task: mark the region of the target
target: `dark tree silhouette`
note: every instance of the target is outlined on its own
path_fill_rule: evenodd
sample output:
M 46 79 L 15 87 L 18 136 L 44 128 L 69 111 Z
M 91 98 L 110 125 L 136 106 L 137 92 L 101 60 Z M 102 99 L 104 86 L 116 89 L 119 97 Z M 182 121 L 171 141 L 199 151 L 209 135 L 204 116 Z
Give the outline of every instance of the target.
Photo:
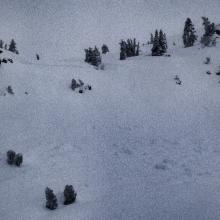
M 57 208 L 58 207 L 57 200 L 57 199 L 54 193 L 53 194 L 53 190 L 47 187 L 45 190 L 46 202 L 46 208 L 51 209 L 49 210 L 53 210 Z
M 77 194 L 74 189 L 72 185 L 66 185 L 64 191 L 64 200 L 65 198 L 64 203 L 64 205 L 68 205 L 74 203 L 76 199 Z
M 185 24 L 182 39 L 183 37 L 183 43 L 185 47 L 189 47 L 193 46 L 195 42 L 197 39 L 197 37 L 195 29 L 193 24 L 190 18 L 187 18 L 185 22 Z

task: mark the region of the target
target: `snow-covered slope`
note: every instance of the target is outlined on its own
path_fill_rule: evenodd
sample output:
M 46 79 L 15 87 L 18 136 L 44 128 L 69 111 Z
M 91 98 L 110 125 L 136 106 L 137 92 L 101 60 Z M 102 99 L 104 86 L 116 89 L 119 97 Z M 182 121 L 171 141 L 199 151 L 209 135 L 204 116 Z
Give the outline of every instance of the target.
M 157 0 L 77 1 L 65 0 L 61 1 L 39 0 L 5 0 L 0 8 L 1 28 L 1 38 L 8 40 L 13 37 L 18 43 L 19 56 L 4 50 L 0 57 L 13 58 L 14 64 L 7 63 L 0 65 L 0 220 L 73 220 L 180 220 L 220 220 L 220 139 L 219 135 L 220 131 L 220 77 L 214 73 L 219 70 L 220 60 L 220 40 L 216 47 L 200 49 L 199 44 L 191 48 L 183 49 L 181 41 L 182 28 L 186 17 L 191 17 L 197 29 L 201 26 L 201 15 L 209 16 L 211 21 L 220 22 L 220 0 L 190 0 Z M 118 44 L 119 38 L 135 37 L 143 43 L 147 42 L 149 34 L 156 28 L 163 28 L 168 35 L 170 57 L 149 57 L 150 47 L 142 47 L 142 55 L 119 62 Z M 85 63 L 82 54 L 84 48 L 96 44 L 100 46 L 106 42 L 110 48 L 110 53 L 102 57 L 106 70 L 97 70 Z M 50 211 L 45 208 L 44 188 L 50 186 L 57 195 L 59 206 L 57 210 Z M 62 192 L 66 184 L 72 184 L 78 193 L 75 205 L 62 206 L 63 199 Z M 24 154 L 24 164 L 19 168 L 6 164 L 6 153 L 9 148 Z M 73 77 L 92 85 L 92 90 L 81 94 L 71 91 L 70 84 Z M 176 85 L 174 78 L 177 74 L 183 85 Z M 6 89 L 10 84 L 15 94 L 8 94 Z M 211 57 L 211 63 L 207 66 L 203 62 L 207 57 Z M 40 61 L 35 61 L 35 52 L 40 54 Z M 209 70 L 211 75 L 205 74 Z
M 42 61 L 29 63 L 20 56 L 13 55 L 15 64 L 2 64 L 0 71 L 0 88 L 2 92 L 8 85 L 12 85 L 15 95 L 0 96 L 1 109 L 0 140 L 1 151 L 0 156 L 0 208 L 1 218 L 6 220 L 23 219 L 122 219 L 165 219 L 173 220 L 180 219 L 195 220 L 218 219 L 220 215 L 219 208 L 220 204 L 219 181 L 220 176 L 219 159 L 220 132 L 219 98 L 220 86 L 219 77 L 214 74 L 220 62 L 219 57 L 219 41 L 216 48 L 201 49 L 197 46 L 187 49 L 171 46 L 170 51 L 172 57 L 154 57 L 143 55 L 124 61 L 118 61 L 118 54 L 111 53 L 104 57 L 105 71 L 97 70 L 78 59 L 68 60 L 48 64 Z M 65 184 L 73 184 L 77 191 L 78 195 L 76 204 L 66 207 L 62 206 L 62 192 Z M 45 209 L 44 190 L 46 186 L 52 187 L 58 196 L 59 208 L 52 212 Z M 6 165 L 5 154 L 9 148 L 24 154 L 24 164 L 20 169 Z M 72 77 L 79 78 L 93 86 L 93 90 L 82 94 L 75 93 L 69 88 Z M 202 64 L 206 56 L 210 56 L 213 62 L 209 65 Z M 178 74 L 183 84 L 178 86 L 173 79 Z M 213 71 L 212 75 L 205 74 L 207 70 Z

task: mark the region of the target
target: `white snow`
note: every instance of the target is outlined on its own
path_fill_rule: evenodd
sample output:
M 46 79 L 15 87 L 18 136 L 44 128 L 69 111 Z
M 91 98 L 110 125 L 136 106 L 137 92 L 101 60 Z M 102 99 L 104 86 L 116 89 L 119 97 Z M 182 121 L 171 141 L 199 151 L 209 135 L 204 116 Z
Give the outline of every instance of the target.
M 181 32 L 169 31 L 169 53 L 172 57 L 149 57 L 150 47 L 142 47 L 142 55 L 119 62 L 119 54 L 116 49 L 104 56 L 105 70 L 97 70 L 84 62 L 82 57 L 65 55 L 61 60 L 49 59 L 53 56 L 52 51 L 61 50 L 59 46 L 48 49 L 50 53 L 48 59 L 35 60 L 25 55 L 15 55 L 6 51 L 0 56 L 14 58 L 14 64 L 2 64 L 0 70 L 0 220 L 46 220 L 51 219 L 116 220 L 178 220 L 216 220 L 220 219 L 220 111 L 220 77 L 215 74 L 220 64 L 220 43 L 218 39 L 216 47 L 201 49 L 199 45 L 186 49 L 181 46 Z M 76 203 L 68 206 L 62 205 L 62 193 L 66 184 L 72 184 L 78 193 Z M 44 190 L 48 185 L 57 194 L 59 205 L 57 210 L 50 211 L 45 208 L 45 199 Z M 6 164 L 6 152 L 10 149 L 23 153 L 25 163 L 19 168 Z M 92 86 L 92 91 L 86 91 L 83 95 L 70 90 L 71 78 L 80 79 Z M 210 6 L 213 18 L 218 19 L 217 9 L 211 6 L 219 6 L 219 1 L 213 1 L 213 5 L 201 6 L 203 11 Z M 119 44 L 114 40 L 118 34 L 116 24 L 110 43 L 117 49 Z M 12 86 L 16 95 L 3 95 L 8 84 Z M 105 1 L 119 10 L 119 5 L 124 1 Z M 173 3 L 173 10 L 181 9 L 181 1 L 168 1 Z M 176 85 L 174 78 L 177 74 L 183 85 Z M 208 66 L 203 63 L 207 56 L 211 56 L 211 62 Z M 193 12 L 200 2 L 205 1 L 193 1 Z M 37 7 L 43 7 L 40 0 L 33 4 Z M 76 1 L 75 5 L 86 2 L 90 5 L 92 1 Z M 182 24 L 188 12 L 180 16 Z M 77 45 L 83 51 L 85 43 Z M 59 2 L 50 4 L 58 8 Z M 101 11 L 102 1 L 97 1 Z M 205 74 L 209 69 L 213 73 L 210 75 Z M 137 1 L 137 14 L 140 9 Z M 101 35 L 99 44 L 103 44 Z M 178 45 L 171 45 L 174 40 Z M 138 27 L 141 31 L 142 22 Z M 148 7 L 153 7 L 156 1 Z M 107 5 L 105 10 L 108 15 Z M 53 18 L 48 15 L 48 20 Z M 65 49 L 60 53 L 65 54 Z M 157 20 L 152 26 L 156 26 Z

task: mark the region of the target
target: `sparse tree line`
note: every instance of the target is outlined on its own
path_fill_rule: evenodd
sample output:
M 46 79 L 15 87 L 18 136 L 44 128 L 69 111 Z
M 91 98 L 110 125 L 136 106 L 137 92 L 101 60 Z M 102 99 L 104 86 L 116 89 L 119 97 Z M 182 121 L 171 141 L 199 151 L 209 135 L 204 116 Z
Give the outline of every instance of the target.
M 6 43 L 2 40 L 0 40 L 0 48 L 3 49 L 10 51 L 16 54 L 19 54 L 19 51 L 17 49 L 17 45 L 14 39 L 12 39 L 9 44 Z
M 150 36 L 150 40 L 147 42 L 148 46 L 152 44 L 151 55 L 154 56 L 162 56 L 167 53 L 168 46 L 167 42 L 166 33 L 163 32 L 163 30 L 155 30 L 154 36 L 151 32 Z M 216 32 L 216 27 L 214 23 L 209 21 L 208 17 L 202 17 L 203 24 L 204 28 L 204 33 L 200 40 L 202 47 L 206 47 L 215 46 L 217 37 L 215 36 Z M 140 44 L 136 42 L 136 38 L 133 39 L 121 40 L 119 44 L 120 46 L 120 52 L 119 59 L 124 60 L 129 57 L 138 56 L 140 53 Z M 184 26 L 182 38 L 183 44 L 185 48 L 194 46 L 196 41 L 199 39 L 196 33 L 194 25 L 189 17 L 187 18 Z M 92 48 L 85 49 L 85 62 L 86 62 L 96 67 L 98 67 L 101 65 L 102 61 L 101 53 L 95 45 L 94 49 Z M 101 49 L 103 54 L 109 53 L 109 47 L 104 43 Z M 172 44 L 175 45 L 175 43 Z M 165 55 L 168 56 L 170 55 Z
M 200 40 L 202 47 L 206 47 L 215 46 L 216 44 L 216 30 L 215 25 L 212 21 L 211 23 L 207 17 L 202 17 L 204 30 L 204 34 L 202 36 Z M 198 38 L 193 24 L 190 18 L 187 18 L 185 24 L 183 35 L 183 43 L 185 47 L 190 47 L 194 45 Z

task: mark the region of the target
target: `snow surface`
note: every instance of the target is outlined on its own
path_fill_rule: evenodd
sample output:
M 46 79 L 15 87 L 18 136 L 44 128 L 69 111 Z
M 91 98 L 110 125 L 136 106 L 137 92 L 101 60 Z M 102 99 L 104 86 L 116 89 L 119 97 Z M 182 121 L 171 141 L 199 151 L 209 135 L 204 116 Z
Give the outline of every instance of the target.
M 219 108 L 220 78 L 214 74 L 220 67 L 220 44 L 219 39 L 216 47 L 201 49 L 199 45 L 186 49 L 182 48 L 181 35 L 173 32 L 169 38 L 169 53 L 172 57 L 149 57 L 150 47 L 143 47 L 141 56 L 122 61 L 118 60 L 119 54 L 114 51 L 103 57 L 105 70 L 97 70 L 84 62 L 82 58 L 76 56 L 49 62 L 44 59 L 37 61 L 25 55 L 15 55 L 6 51 L 0 56 L 14 58 L 14 64 L 3 64 L 0 69 L 0 220 L 46 220 L 51 219 L 62 220 L 74 219 L 93 220 L 146 220 L 216 220 L 220 219 L 220 115 Z M 76 203 L 69 206 L 62 205 L 62 192 L 66 184 L 73 184 L 78 194 Z M 44 190 L 47 186 L 51 187 L 57 195 L 59 203 L 58 210 L 50 211 L 45 208 L 45 199 Z M 19 168 L 6 164 L 6 153 L 9 148 L 24 154 L 24 164 Z M 70 86 L 72 78 L 79 79 L 91 85 L 93 89 L 82 94 L 71 91 Z M 12 85 L 15 95 L 4 94 L 7 85 Z M 202 62 L 210 55 L 212 64 L 206 65 Z M 175 75 L 179 75 L 182 85 L 177 85 L 174 79 Z M 109 1 L 109 3 L 118 5 L 117 1 Z M 209 69 L 213 73 L 210 75 L 205 74 Z M 175 1 L 177 9 L 180 1 Z M 193 1 L 194 7 L 199 1 Z M 39 0 L 34 5 L 41 5 Z M 178 45 L 171 45 L 174 40 Z M 82 42 L 81 51 L 85 47 Z M 202 9 L 208 8 L 207 3 Z M 217 5 L 218 1 L 212 1 Z

